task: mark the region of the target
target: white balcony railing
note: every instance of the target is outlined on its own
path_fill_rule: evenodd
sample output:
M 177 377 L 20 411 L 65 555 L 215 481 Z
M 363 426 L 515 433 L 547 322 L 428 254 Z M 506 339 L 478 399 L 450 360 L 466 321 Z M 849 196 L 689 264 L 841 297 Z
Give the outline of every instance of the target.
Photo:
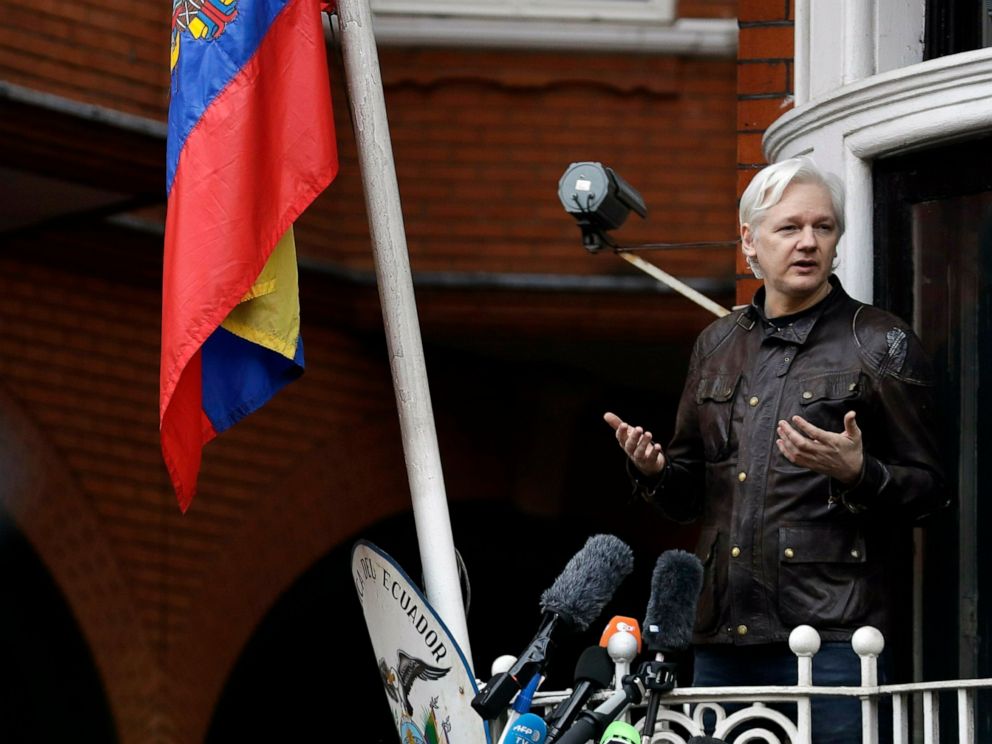
M 878 744 L 881 731 L 888 726 L 893 744 L 939 744 L 956 741 L 960 744 L 976 744 L 976 697 L 978 690 L 992 688 L 992 679 L 981 679 L 889 685 L 878 685 L 877 660 L 885 644 L 881 633 L 872 627 L 862 628 L 853 635 L 852 647 L 861 659 L 861 686 L 834 687 L 813 685 L 812 661 L 820 646 L 819 634 L 810 626 L 799 626 L 790 635 L 790 648 L 797 657 L 798 685 L 792 686 L 677 688 L 664 694 L 651 744 L 686 744 L 693 736 L 709 736 L 734 744 L 761 742 L 768 744 L 811 744 L 812 700 L 819 697 L 853 697 L 861 700 L 862 744 Z M 941 737 L 939 708 L 942 699 L 955 701 L 957 708 L 956 732 L 948 731 Z M 535 712 L 549 712 L 572 691 L 538 692 L 534 699 Z M 643 728 L 643 703 L 623 714 L 639 731 Z M 879 702 L 891 698 L 891 721 L 879 715 Z M 725 705 L 736 702 L 732 713 L 726 713 Z M 784 708 L 793 714 L 787 715 L 777 709 Z M 625 662 L 615 658 L 621 670 Z M 915 705 L 917 710 L 911 718 L 910 711 Z M 605 699 L 606 693 L 600 693 L 597 699 Z M 911 732 L 910 719 L 916 720 Z

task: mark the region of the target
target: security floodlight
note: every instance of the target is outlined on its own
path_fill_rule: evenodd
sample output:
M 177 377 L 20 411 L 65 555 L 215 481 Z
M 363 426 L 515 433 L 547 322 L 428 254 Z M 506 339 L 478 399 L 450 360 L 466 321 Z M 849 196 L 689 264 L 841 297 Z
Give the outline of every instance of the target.
M 729 311 L 653 264 L 645 261 L 632 253 L 641 250 L 659 250 L 723 248 L 737 245 L 737 241 L 712 241 L 680 243 L 641 243 L 633 245 L 620 245 L 609 238 L 605 233 L 622 225 L 631 210 L 644 218 L 648 211 L 640 194 L 610 168 L 596 162 L 577 162 L 571 164 L 559 180 L 558 194 L 565 211 L 575 218 L 581 229 L 583 246 L 592 254 L 607 246 L 629 263 L 718 316 L 725 316 Z
M 577 162 L 570 165 L 560 179 L 558 189 L 559 198 L 566 211 L 576 219 L 582 232 L 583 244 L 589 252 L 596 252 L 611 243 L 604 233 L 623 224 L 631 209 L 644 219 L 647 213 L 646 207 L 640 194 L 610 168 L 596 162 Z

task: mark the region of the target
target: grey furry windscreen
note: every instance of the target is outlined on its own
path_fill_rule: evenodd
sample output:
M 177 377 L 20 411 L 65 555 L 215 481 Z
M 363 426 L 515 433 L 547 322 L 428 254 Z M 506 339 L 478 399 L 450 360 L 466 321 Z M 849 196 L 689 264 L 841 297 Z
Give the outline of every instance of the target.
M 613 535 L 597 535 L 589 538 L 583 548 L 571 558 L 558 578 L 541 596 L 541 608 L 546 612 L 555 613 L 577 630 L 585 630 L 598 616 L 613 594 L 616 588 L 633 571 L 633 554 L 629 546 Z
M 702 564 L 694 554 L 679 550 L 668 550 L 659 555 L 652 577 L 652 587 L 644 627 L 644 638 L 650 649 L 682 650 L 688 648 L 691 641 L 698 599 L 702 584 L 703 574 Z

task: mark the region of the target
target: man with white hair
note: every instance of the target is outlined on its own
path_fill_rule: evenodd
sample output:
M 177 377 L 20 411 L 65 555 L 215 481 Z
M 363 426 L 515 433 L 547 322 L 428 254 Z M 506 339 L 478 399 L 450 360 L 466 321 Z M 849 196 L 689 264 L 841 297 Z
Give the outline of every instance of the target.
M 890 637 L 902 597 L 910 571 L 911 525 L 946 504 L 933 422 L 932 372 L 917 337 L 900 318 L 849 297 L 833 272 L 837 245 L 844 229 L 844 196 L 842 183 L 804 157 L 769 165 L 755 176 L 740 200 L 741 246 L 750 268 L 764 282 L 749 306 L 714 322 L 700 334 L 695 344 L 671 442 L 665 449 L 648 432 L 608 412 L 605 416 L 625 452 L 636 491 L 673 520 L 702 522 L 697 553 L 706 568 L 694 635 L 696 685 L 788 684 L 795 683 L 796 663 L 786 644 L 791 629 L 804 623 L 817 628 L 824 643 L 813 664 L 816 684 L 860 684 L 859 663 L 848 644 L 855 629 L 871 624 Z M 861 741 L 857 702 L 838 700 L 827 705 L 853 704 L 852 714 L 814 707 L 814 742 L 820 744 Z

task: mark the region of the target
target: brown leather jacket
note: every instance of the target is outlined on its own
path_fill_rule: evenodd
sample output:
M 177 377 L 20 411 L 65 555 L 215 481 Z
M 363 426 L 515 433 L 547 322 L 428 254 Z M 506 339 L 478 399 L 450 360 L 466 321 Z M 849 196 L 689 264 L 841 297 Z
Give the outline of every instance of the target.
M 873 625 L 888 634 L 897 591 L 911 571 L 909 525 L 946 504 L 933 421 L 932 375 L 928 360 L 911 328 L 891 314 L 853 300 L 832 276 L 833 291 L 814 309 L 780 330 L 762 316 L 764 290 L 760 290 L 751 306 L 712 323 L 697 339 L 681 401 L 674 436 L 666 451 L 667 465 L 659 479 L 634 478 L 639 491 L 673 520 L 702 522 L 697 553 L 706 570 L 696 623 L 695 642 L 750 644 L 785 641 L 793 627 L 806 623 L 818 629 L 823 640 L 846 640 L 861 625 Z M 776 423 L 798 414 L 824 430 L 842 431 L 844 413 L 854 409 L 863 437 L 865 464 L 860 483 L 846 491 L 840 483 L 789 462 L 776 447 Z

